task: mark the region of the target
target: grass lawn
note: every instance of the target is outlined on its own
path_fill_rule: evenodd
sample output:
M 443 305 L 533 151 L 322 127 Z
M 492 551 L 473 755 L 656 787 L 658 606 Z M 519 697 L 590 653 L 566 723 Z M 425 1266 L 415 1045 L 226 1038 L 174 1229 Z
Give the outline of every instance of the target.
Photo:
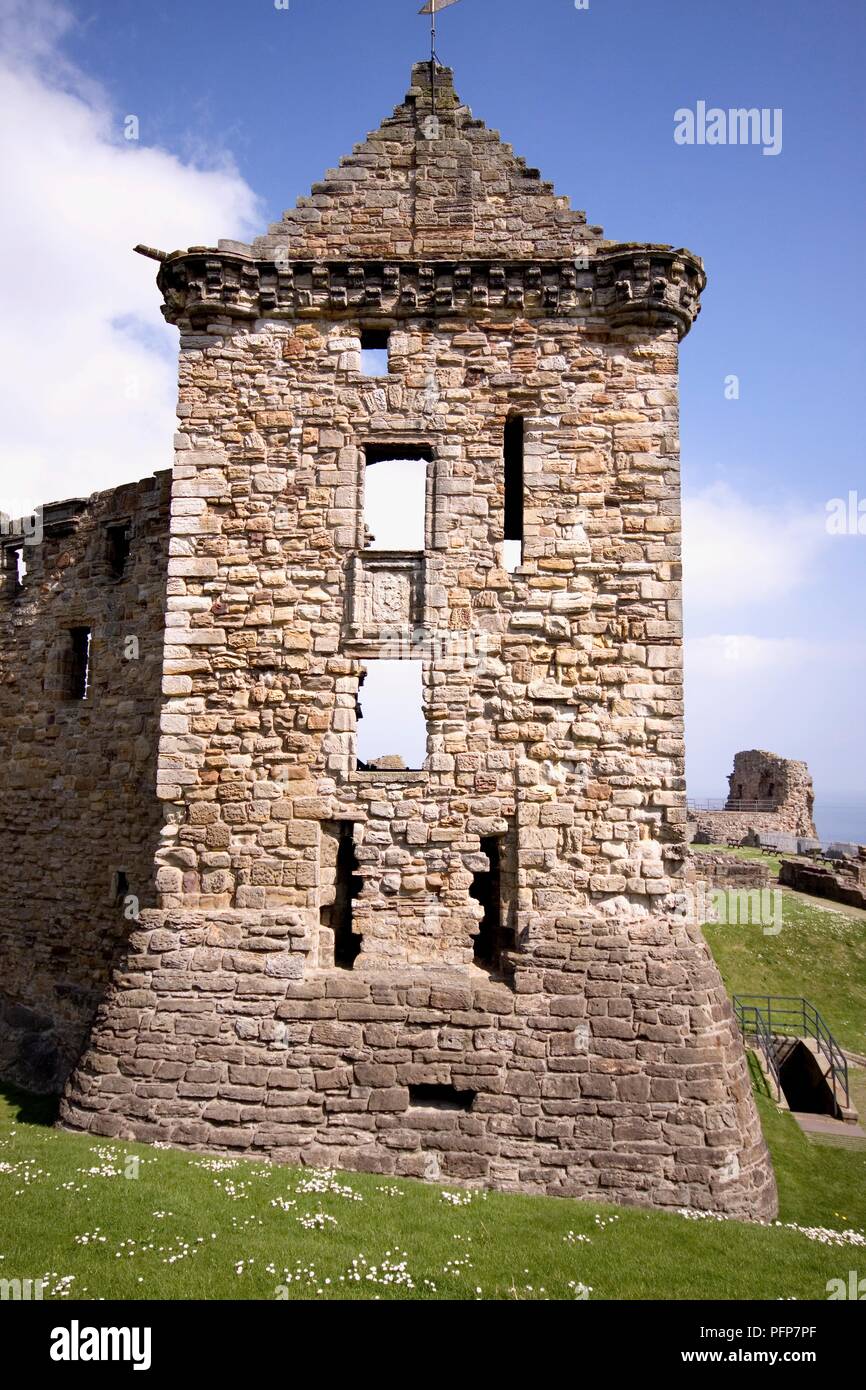
M 99 1141 L 50 1129 L 51 1105 L 9 1091 L 0 1094 L 0 1279 L 48 1278 L 47 1297 L 125 1299 L 574 1299 L 585 1285 L 600 1299 L 824 1299 L 828 1279 L 843 1278 L 866 1259 L 861 1247 L 821 1244 L 798 1231 L 540 1197 L 462 1191 L 369 1175 L 324 1175 L 251 1161 Z M 783 932 L 771 938 L 756 928 L 707 926 L 705 932 L 731 992 L 808 995 L 846 1046 L 866 1052 L 866 922 L 785 893 Z M 767 1097 L 755 1066 L 755 1090 L 780 1189 L 780 1222 L 839 1231 L 866 1229 L 866 1146 L 812 1141 Z M 866 1073 L 855 1074 L 866 1103 Z
M 574 1299 L 579 1283 L 591 1287 L 590 1298 L 823 1299 L 828 1279 L 842 1277 L 864 1257 L 860 1249 L 827 1247 L 795 1231 L 539 1197 L 461 1191 L 370 1175 L 342 1175 L 336 1179 L 253 1161 L 213 1158 L 141 1145 L 102 1142 L 50 1129 L 28 1099 L 8 1092 L 0 1104 L 0 1279 L 50 1277 L 46 1297 L 164 1299 Z M 841 1229 L 866 1227 L 866 1153 L 812 1145 L 792 1120 L 758 1097 L 780 1184 L 783 1221 Z
M 777 855 L 766 854 L 759 848 L 744 846 L 735 847 L 718 845 L 693 845 L 692 850 L 699 864 L 700 851 L 730 854 L 746 860 L 758 860 L 769 865 L 773 875 L 777 878 L 780 871 L 781 857 Z
M 777 936 L 765 936 L 759 927 L 708 925 L 703 929 L 730 993 L 804 996 L 815 1005 L 841 1045 L 857 1053 L 866 1054 L 866 917 L 816 905 L 815 901 L 784 890 L 783 895 L 783 929 Z

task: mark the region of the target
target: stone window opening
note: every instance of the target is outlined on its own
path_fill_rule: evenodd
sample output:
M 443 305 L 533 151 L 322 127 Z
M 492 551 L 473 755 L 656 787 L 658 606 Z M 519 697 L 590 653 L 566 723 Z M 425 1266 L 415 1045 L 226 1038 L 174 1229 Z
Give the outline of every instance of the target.
M 481 852 L 486 858 L 489 866 L 486 870 L 475 871 L 469 893 L 482 907 L 483 915 L 473 942 L 474 963 L 492 974 L 504 973 L 507 969 L 506 952 L 514 947 L 513 934 L 503 923 L 506 914 L 503 893 L 502 836 L 482 837 L 480 844 Z
M 19 594 L 24 586 L 27 573 L 26 558 L 24 544 L 12 546 L 6 546 L 3 551 L 4 589 L 7 596 L 13 598 Z
M 123 869 L 116 869 L 112 876 L 111 901 L 114 906 L 119 907 L 123 906 L 129 893 L 129 881 L 127 872 Z
M 366 662 L 363 678 L 363 699 L 358 701 L 357 748 L 357 770 L 365 772 L 390 771 L 417 771 L 423 768 L 427 750 L 427 728 L 423 705 L 423 664 L 417 660 L 372 659 Z
M 363 476 L 363 521 L 359 547 L 366 549 L 419 553 L 424 551 L 427 545 L 428 483 L 428 469 L 424 465 L 432 459 L 432 450 L 427 447 L 395 444 L 387 446 L 366 446 Z
M 131 546 L 131 526 L 129 521 L 110 525 L 106 529 L 107 555 L 109 567 L 113 576 L 119 579 L 124 574 L 130 554 Z
M 362 328 L 360 333 L 361 349 L 361 371 L 364 376 L 373 377 L 387 377 L 389 373 L 389 343 L 390 333 L 388 329 Z
M 85 701 L 91 693 L 92 681 L 92 633 L 89 627 L 77 626 L 67 630 L 66 640 L 60 656 L 62 698 L 69 701 Z
M 321 830 L 321 893 L 324 900 L 320 909 L 320 924 L 331 936 L 323 938 L 320 945 L 320 965 L 328 965 L 332 955 L 334 968 L 352 969 L 361 949 L 361 936 L 354 931 L 353 904 L 360 892 L 363 880 L 356 872 L 358 866 L 354 838 L 354 826 L 351 821 L 323 822 Z
M 409 1107 L 416 1108 L 469 1112 L 472 1108 L 477 1093 L 467 1089 L 459 1089 L 450 1084 L 409 1084 Z
M 524 534 L 524 445 L 525 421 L 523 416 L 512 412 L 506 419 L 503 438 L 504 494 L 504 528 L 503 563 L 506 570 L 511 573 L 522 563 Z

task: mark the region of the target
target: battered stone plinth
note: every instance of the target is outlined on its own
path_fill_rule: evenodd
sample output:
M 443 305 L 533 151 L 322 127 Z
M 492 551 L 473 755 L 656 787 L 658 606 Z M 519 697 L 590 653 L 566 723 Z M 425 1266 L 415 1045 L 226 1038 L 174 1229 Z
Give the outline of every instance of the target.
M 137 932 L 127 974 L 115 983 L 89 1052 L 66 1093 L 62 1122 L 100 1135 L 148 1140 L 406 1176 L 479 1181 L 503 1188 L 665 1206 L 689 1205 L 751 1216 L 770 1212 L 775 1197 L 741 1043 L 729 1003 L 699 930 L 669 921 L 561 923 L 557 941 L 538 947 L 516 970 L 513 988 L 471 968 L 350 972 L 305 970 L 305 939 L 298 913 L 176 914 Z M 467 1111 L 413 1102 L 414 1087 L 452 1086 Z

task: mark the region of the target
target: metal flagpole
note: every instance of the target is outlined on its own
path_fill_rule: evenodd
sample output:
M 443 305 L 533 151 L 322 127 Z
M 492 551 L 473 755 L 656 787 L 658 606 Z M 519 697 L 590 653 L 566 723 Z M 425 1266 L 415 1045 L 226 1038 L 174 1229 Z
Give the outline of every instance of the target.
M 434 119 L 436 114 L 435 95 L 435 69 L 436 57 L 435 53 L 436 37 L 436 0 L 431 0 L 431 109 Z
M 435 79 L 436 57 L 436 16 L 438 11 L 456 3 L 458 0 L 427 0 L 419 11 L 419 14 L 431 14 L 431 58 L 430 62 L 432 111 L 435 117 Z

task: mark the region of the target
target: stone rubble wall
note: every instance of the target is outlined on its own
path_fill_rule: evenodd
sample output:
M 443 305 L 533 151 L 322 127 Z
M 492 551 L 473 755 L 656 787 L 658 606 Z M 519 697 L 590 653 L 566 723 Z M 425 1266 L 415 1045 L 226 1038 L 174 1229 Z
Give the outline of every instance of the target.
M 780 868 L 780 883 L 798 891 L 861 909 L 866 909 L 866 873 L 861 865 L 850 870 L 809 863 L 799 860 L 783 859 Z
M 771 836 L 777 834 L 789 833 L 789 826 L 778 812 L 725 811 L 692 812 L 689 827 L 690 840 L 697 843 L 726 844 L 731 840 L 742 844 L 749 836 L 761 834 Z
M 58 1090 L 81 1052 L 117 952 L 131 927 L 113 893 L 116 870 L 126 870 L 130 890 L 144 906 L 155 904 L 152 864 L 162 821 L 155 788 L 171 478 L 169 472 L 74 503 L 69 524 L 50 522 L 58 508 L 47 508 L 44 541 L 24 547 L 27 569 L 22 589 L 15 591 L 11 561 L 0 603 L 0 763 L 3 769 L 3 794 L 0 800 L 4 889 L 0 904 L 0 1074 L 34 1091 Z M 57 687 L 59 643 L 73 626 L 92 627 L 92 692 L 85 701 L 63 700 Z M 107 557 L 107 525 L 128 519 L 132 528 L 130 557 L 123 577 L 112 576 Z M 139 657 L 126 659 L 128 637 L 139 640 Z
M 706 880 L 715 887 L 726 888 L 760 888 L 769 887 L 774 877 L 767 862 L 760 860 L 745 860 L 732 854 L 695 852 L 693 856 L 695 871 L 698 877 Z

